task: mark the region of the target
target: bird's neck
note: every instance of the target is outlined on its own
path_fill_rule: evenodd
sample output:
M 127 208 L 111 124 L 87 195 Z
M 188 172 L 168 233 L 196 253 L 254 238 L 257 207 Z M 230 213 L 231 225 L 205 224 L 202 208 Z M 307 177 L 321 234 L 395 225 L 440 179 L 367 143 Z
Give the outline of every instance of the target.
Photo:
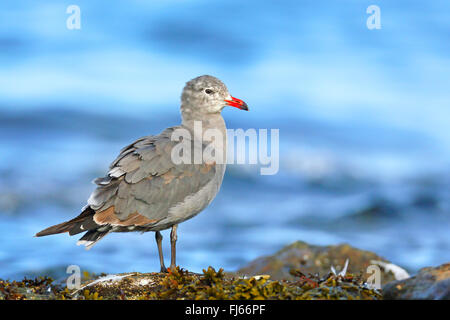
M 221 133 L 226 134 L 226 125 L 224 120 L 220 113 L 208 114 L 207 115 L 203 114 L 194 114 L 196 113 L 182 111 L 182 125 L 186 128 L 192 132 L 194 132 L 194 129 L 198 129 L 201 126 L 204 134 L 206 130 L 211 129 L 215 129 L 220 131 Z
M 212 162 L 225 165 L 227 157 L 226 155 L 227 145 L 227 132 L 224 120 L 220 113 L 214 114 L 204 114 L 200 117 L 191 117 L 192 114 L 189 114 L 189 118 L 185 113 L 182 112 L 182 126 L 190 131 L 192 139 L 200 142 L 203 149 L 206 146 L 212 147 L 215 150 L 212 158 L 208 155 L 212 153 L 203 153 L 203 160 L 207 163 Z M 223 177 L 223 170 L 221 174 Z

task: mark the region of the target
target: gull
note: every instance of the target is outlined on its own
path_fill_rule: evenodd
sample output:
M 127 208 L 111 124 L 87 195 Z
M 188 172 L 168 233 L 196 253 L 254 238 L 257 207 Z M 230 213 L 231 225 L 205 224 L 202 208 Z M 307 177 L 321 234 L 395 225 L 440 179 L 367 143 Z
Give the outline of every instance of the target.
M 220 113 L 226 105 L 248 111 L 247 103 L 232 96 L 223 82 L 214 76 L 205 75 L 193 79 L 185 84 L 181 97 L 181 124 L 164 130 L 159 134 L 142 137 L 121 150 L 117 158 L 112 162 L 106 175 L 93 181 L 97 186 L 89 198 L 86 205 L 78 216 L 68 221 L 47 228 L 37 233 L 37 237 L 68 232 L 70 236 L 84 232 L 78 243 L 89 249 L 101 239 L 111 232 L 154 232 L 160 260 L 161 272 L 167 272 L 164 262 L 161 230 L 170 229 L 171 255 L 170 269 L 176 266 L 177 225 L 194 217 L 210 204 L 220 189 L 226 168 L 226 125 Z M 220 135 L 205 137 L 207 129 Z M 178 148 L 182 142 L 192 146 L 187 149 Z M 197 160 L 198 151 L 206 157 Z M 178 161 L 177 155 L 190 161 Z M 196 131 L 198 127 L 202 128 L 201 134 Z

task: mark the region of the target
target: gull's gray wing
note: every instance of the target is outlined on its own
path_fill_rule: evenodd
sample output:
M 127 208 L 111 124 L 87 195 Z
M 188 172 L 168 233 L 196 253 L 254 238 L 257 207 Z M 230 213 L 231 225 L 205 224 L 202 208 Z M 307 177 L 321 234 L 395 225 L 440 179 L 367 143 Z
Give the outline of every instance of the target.
M 88 206 L 96 212 L 93 218 L 97 224 L 102 225 L 108 224 L 114 226 L 141 226 L 154 224 L 166 218 L 170 209 L 177 206 L 187 198 L 192 198 L 200 190 L 215 178 L 216 166 L 212 164 L 181 164 L 177 165 L 172 162 L 171 153 L 174 146 L 180 142 L 171 141 L 171 135 L 177 127 L 167 129 L 157 136 L 149 136 L 141 138 L 121 150 L 119 155 L 110 166 L 110 170 L 106 176 L 94 180 L 98 187 L 92 194 L 88 201 Z

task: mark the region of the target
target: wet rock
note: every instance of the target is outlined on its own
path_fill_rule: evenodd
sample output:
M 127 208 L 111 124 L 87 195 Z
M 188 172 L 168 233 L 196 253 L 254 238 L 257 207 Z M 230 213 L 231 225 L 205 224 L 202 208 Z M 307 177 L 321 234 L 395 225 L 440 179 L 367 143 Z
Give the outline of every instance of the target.
M 372 264 L 373 260 L 377 261 L 388 262 L 387 260 L 371 252 L 358 249 L 345 244 L 330 246 L 324 246 L 310 245 L 304 242 L 298 241 L 283 248 L 273 255 L 258 258 L 236 272 L 239 275 L 245 275 L 268 274 L 275 280 L 292 280 L 295 278 L 290 273 L 290 269 L 298 269 L 305 274 L 316 274 L 325 275 L 329 273 L 332 265 L 339 272 L 345 264 L 346 259 L 349 259 L 348 273 L 360 274 L 365 281 L 373 273 L 367 273 L 367 267 Z M 381 285 L 395 279 L 393 272 L 383 272 L 381 269 Z
M 429 267 L 419 270 L 418 274 L 408 279 L 400 281 L 394 281 L 385 285 L 383 288 L 383 299 L 422 299 L 445 300 L 450 300 L 450 262 L 437 267 Z

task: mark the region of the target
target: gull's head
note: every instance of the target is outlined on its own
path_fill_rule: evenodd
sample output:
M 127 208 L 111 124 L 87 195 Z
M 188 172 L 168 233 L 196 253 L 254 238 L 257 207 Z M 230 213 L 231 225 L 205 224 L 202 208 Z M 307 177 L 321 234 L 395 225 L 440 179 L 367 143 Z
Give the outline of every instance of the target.
M 186 83 L 181 97 L 182 103 L 181 108 L 183 113 L 208 114 L 220 113 L 225 106 L 230 106 L 249 111 L 246 103 L 239 99 L 232 97 L 224 83 L 220 80 L 212 76 L 204 75 L 193 79 Z

